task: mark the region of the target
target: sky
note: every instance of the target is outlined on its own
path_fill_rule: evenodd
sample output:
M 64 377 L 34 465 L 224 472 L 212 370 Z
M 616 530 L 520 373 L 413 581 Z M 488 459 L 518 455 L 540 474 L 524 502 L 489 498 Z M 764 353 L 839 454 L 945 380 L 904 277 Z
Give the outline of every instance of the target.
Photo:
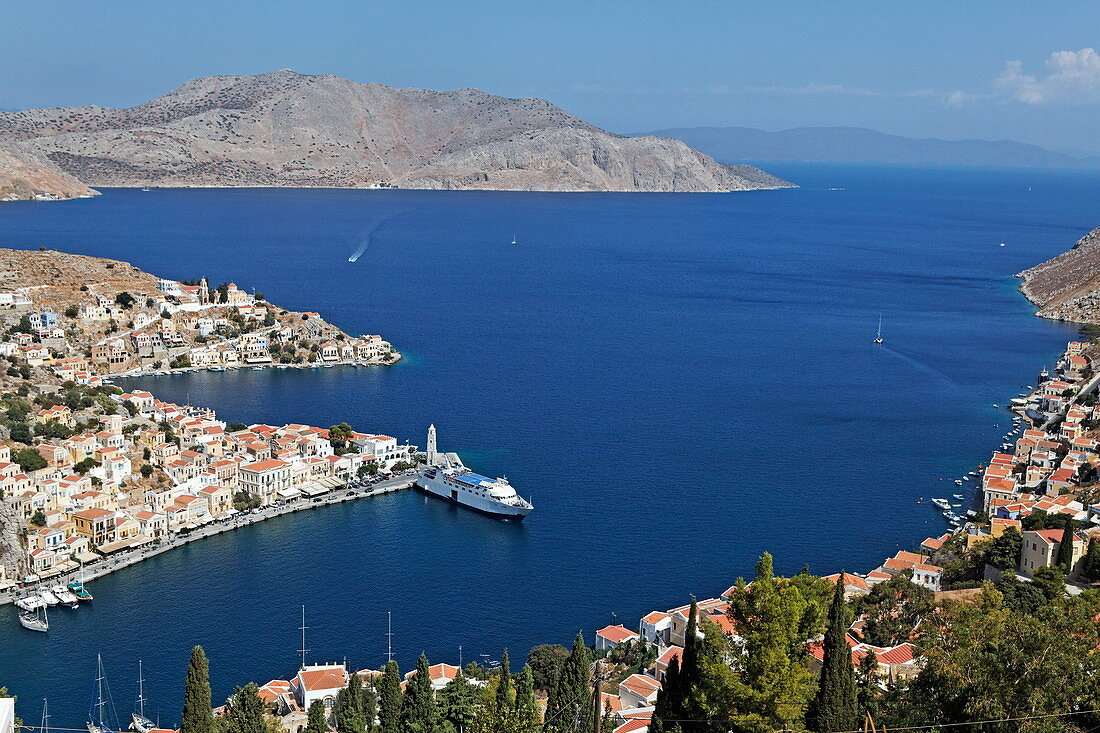
M 285 68 L 311 74 L 328 73 L 359 81 L 437 89 L 476 88 L 510 97 L 540 96 L 597 125 L 622 133 L 691 126 L 748 126 L 772 130 L 821 125 L 860 126 L 913 137 L 1013 139 L 1063 151 L 1100 153 L 1100 7 L 1100 3 L 967 0 L 963 2 L 738 1 L 710 2 L 592 1 L 341 2 L 321 0 L 92 2 L 0 0 L 0 109 L 85 105 L 132 106 L 164 93 L 193 77 L 223 74 L 254 74 Z

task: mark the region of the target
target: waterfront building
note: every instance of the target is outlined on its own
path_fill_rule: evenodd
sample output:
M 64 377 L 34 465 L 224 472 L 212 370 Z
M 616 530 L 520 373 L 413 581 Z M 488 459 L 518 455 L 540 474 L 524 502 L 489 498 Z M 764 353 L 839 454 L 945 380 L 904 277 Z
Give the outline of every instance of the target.
M 346 665 L 304 665 L 290 682 L 290 688 L 300 709 L 307 710 L 314 701 L 319 700 L 323 702 L 327 714 L 331 714 L 337 694 L 348 686 L 349 676 L 345 666 Z
M 290 488 L 292 484 L 292 467 L 290 463 L 275 459 L 268 459 L 242 466 L 239 471 L 239 487 L 260 498 L 263 503 L 270 503 L 274 501 L 279 491 Z
M 615 648 L 621 644 L 635 641 L 639 639 L 639 634 L 628 629 L 621 625 L 610 625 L 597 631 L 595 639 L 595 648 L 598 650 L 610 650 Z

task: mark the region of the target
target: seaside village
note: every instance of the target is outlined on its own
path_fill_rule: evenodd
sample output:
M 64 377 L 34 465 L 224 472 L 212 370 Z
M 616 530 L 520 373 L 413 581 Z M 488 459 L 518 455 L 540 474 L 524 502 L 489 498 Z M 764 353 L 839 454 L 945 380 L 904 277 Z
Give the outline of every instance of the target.
M 52 588 L 74 588 L 91 598 L 83 583 L 53 586 L 50 579 L 75 579 L 77 569 L 90 569 L 256 508 L 314 497 L 373 473 L 411 469 L 417 459 L 415 448 L 387 436 L 294 424 L 282 426 L 227 424 L 206 408 L 162 402 L 145 390 L 125 392 L 104 378 L 122 372 L 282 363 L 386 363 L 394 353 L 380 337 L 349 338 L 311 313 L 289 313 L 229 285 L 217 288 L 160 280 L 156 293 L 81 294 L 85 301 L 60 311 L 37 307 L 26 291 L 0 294 L 7 329 L 0 353 L 7 361 L 0 404 L 0 518 L 15 536 L 0 536 L 0 595 L 7 601 L 43 600 Z M 988 464 L 942 484 L 953 492 L 932 502 L 945 513 L 945 533 L 900 552 L 866 574 L 844 573 L 826 577 L 853 599 L 873 595 L 877 586 L 906 579 L 927 594 L 966 594 L 983 580 L 1031 581 L 1062 561 L 1061 544 L 1071 537 L 1071 561 L 1059 581 L 1071 592 L 1100 579 L 1100 517 L 1097 386 L 1089 344 L 1072 342 L 1054 368 L 997 413 L 1013 426 Z M 632 629 L 618 624 L 599 629 L 590 644 L 609 659 L 623 650 L 646 650 L 642 659 L 602 686 L 601 705 L 614 719 L 617 733 L 645 731 L 669 666 L 682 655 L 691 605 L 646 613 Z M 380 671 L 349 669 L 346 664 L 304 664 L 290 679 L 268 681 L 259 693 L 288 732 L 302 731 L 310 703 L 321 700 L 330 714 L 338 693 L 354 679 L 373 680 Z M 883 681 L 912 678 L 922 666 L 915 642 L 921 631 L 919 618 L 885 642 L 863 613 L 851 625 L 847 638 L 856 665 L 870 657 Z M 735 585 L 719 596 L 697 601 L 698 616 L 736 640 L 739 628 L 726 612 Z M 460 667 L 438 663 L 428 669 L 432 688 L 439 691 L 457 676 Z M 1009 562 L 974 561 L 987 549 L 1019 536 Z M 821 638 L 806 640 L 810 668 L 824 660 Z
M 159 279 L 156 293 L 122 291 L 96 294 L 94 288 L 45 289 L 25 288 L 0 294 L 0 310 L 5 326 L 0 348 L 0 504 L 0 601 L 23 601 L 25 606 L 54 600 L 45 583 L 81 568 L 91 570 L 200 527 L 258 508 L 318 496 L 369 474 L 376 477 L 411 464 L 414 448 L 389 436 L 361 433 L 341 425 L 339 434 L 307 425 L 226 425 L 211 409 L 162 402 L 146 391 L 125 392 L 109 382 L 112 375 L 215 365 L 269 367 L 281 364 L 388 364 L 400 357 L 379 336 L 349 337 L 313 313 L 289 313 L 229 284 L 215 288 Z

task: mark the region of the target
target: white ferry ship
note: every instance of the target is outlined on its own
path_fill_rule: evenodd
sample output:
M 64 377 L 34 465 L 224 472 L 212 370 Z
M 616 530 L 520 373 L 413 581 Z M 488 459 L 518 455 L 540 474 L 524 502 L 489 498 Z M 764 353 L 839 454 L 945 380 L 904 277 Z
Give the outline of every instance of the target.
M 473 472 L 466 468 L 456 454 L 439 454 L 436 449 L 436 430 L 433 424 L 429 429 L 426 454 L 427 466 L 420 471 L 416 482 L 418 487 L 431 494 L 494 516 L 510 518 L 521 520 L 533 509 L 533 505 L 521 497 L 505 478 L 493 479 Z

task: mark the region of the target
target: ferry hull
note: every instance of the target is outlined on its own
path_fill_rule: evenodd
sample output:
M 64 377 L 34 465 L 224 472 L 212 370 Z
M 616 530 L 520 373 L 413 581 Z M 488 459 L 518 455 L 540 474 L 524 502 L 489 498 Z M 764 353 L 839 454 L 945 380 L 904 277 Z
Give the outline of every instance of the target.
M 532 509 L 527 508 L 510 506 L 505 504 L 460 494 L 456 494 L 438 479 L 434 479 L 421 475 L 416 479 L 416 486 L 426 493 L 449 502 L 478 511 L 484 514 L 498 518 L 522 521 Z

